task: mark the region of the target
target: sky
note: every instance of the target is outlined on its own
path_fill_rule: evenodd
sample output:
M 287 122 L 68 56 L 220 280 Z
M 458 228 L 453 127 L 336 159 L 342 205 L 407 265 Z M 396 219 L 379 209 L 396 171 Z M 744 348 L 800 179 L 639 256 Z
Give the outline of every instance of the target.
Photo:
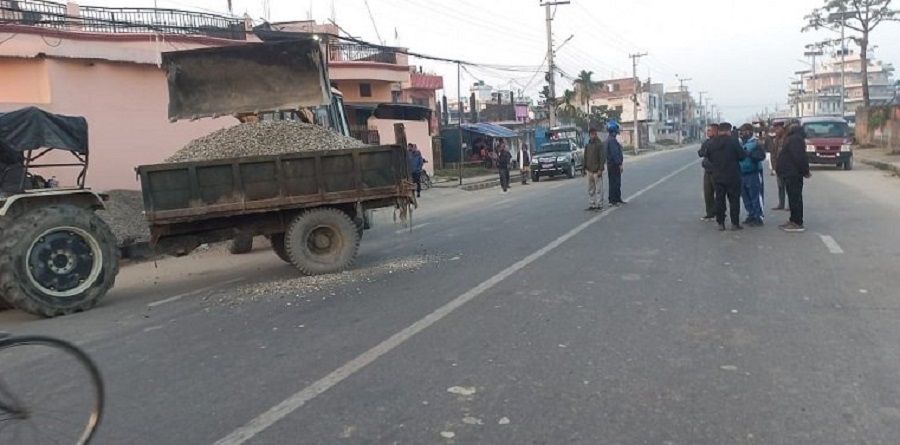
M 553 30 L 558 65 L 563 73 L 576 77 L 581 70 L 593 71 L 595 79 L 631 77 L 632 66 L 629 54 L 647 52 L 638 64 L 638 77 L 664 83 L 669 88 L 677 88 L 679 79 L 691 79 L 683 84 L 694 93 L 703 91 L 731 122 L 740 122 L 768 108 L 785 107 L 791 80 L 796 78 L 795 72 L 806 67 L 802 61 L 805 44 L 840 37 L 829 30 L 801 33 L 805 16 L 825 0 L 633 0 L 626 2 L 607 0 L 571 0 L 571 4 L 556 6 Z M 468 95 L 468 86 L 479 80 L 503 89 L 524 89 L 534 97 L 544 84 L 543 73 L 534 74 L 544 62 L 547 46 L 545 11 L 538 0 L 275 0 L 232 0 L 234 13 L 264 19 L 264 4 L 269 3 L 270 21 L 304 20 L 310 17 L 322 23 L 333 17 L 345 31 L 363 40 L 407 47 L 414 52 L 489 65 L 467 68 L 462 74 L 463 95 Z M 78 0 L 81 4 L 103 6 L 151 6 L 223 13 L 227 12 L 227 0 Z M 900 23 L 885 23 L 873 33 L 874 56 L 889 63 L 900 63 Z M 411 63 L 443 75 L 448 98 L 457 95 L 457 65 L 411 58 Z M 558 94 L 572 83 L 563 77 Z

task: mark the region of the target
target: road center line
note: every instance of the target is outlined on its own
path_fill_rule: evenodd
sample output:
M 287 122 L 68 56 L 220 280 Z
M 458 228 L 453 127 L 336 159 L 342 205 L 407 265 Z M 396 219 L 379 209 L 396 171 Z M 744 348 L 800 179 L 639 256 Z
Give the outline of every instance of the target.
M 843 250 L 833 237 L 828 235 L 820 235 L 819 236 L 828 249 L 832 254 L 843 254 L 844 252 Z
M 367 351 L 358 356 L 309 386 L 297 392 L 215 443 L 215 445 L 238 445 L 243 444 L 325 392 L 415 336 L 472 300 L 476 298 L 558 247 L 617 210 L 619 208 L 612 208 L 591 218 L 543 247 L 471 289 Z M 625 199 L 630 201 L 641 196 L 677 175 L 699 163 L 699 160 L 690 163 L 667 175 Z
M 416 224 L 413 225 L 409 227 L 399 230 L 395 231 L 395 234 L 399 235 L 402 234 L 414 231 L 415 230 L 423 228 L 431 224 L 427 222 L 426 223 Z
M 208 291 L 244 280 L 246 278 L 242 277 L 205 287 L 181 294 L 147 304 L 147 308 L 154 308 L 159 306 L 165 304 L 177 301 L 185 297 L 193 296 Z

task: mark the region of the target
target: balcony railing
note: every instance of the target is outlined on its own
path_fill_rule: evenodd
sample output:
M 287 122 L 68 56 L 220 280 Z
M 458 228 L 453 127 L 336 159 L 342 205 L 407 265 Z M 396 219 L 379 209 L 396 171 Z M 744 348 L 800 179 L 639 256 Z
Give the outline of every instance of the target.
M 340 44 L 335 44 L 329 45 L 329 61 L 334 62 L 369 62 L 389 64 L 398 64 L 397 53 L 388 49 L 384 49 L 367 45 L 338 43 Z
M 191 35 L 199 35 L 234 40 L 246 40 L 245 24 L 242 19 L 212 14 L 168 9 L 144 8 L 112 8 L 85 6 L 79 7 L 77 16 L 69 16 L 65 5 L 45 0 L 0 0 L 0 19 L 5 22 L 58 29 L 68 29 L 99 33 L 121 33 L 125 34 L 144 33 L 153 33 Z

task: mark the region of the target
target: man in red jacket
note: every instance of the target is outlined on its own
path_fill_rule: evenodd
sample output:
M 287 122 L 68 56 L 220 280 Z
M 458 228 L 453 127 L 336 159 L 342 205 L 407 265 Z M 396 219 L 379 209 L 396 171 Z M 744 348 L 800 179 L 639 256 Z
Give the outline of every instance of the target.
M 788 203 L 790 210 L 790 219 L 788 223 L 779 227 L 786 232 L 805 232 L 802 194 L 804 178 L 810 178 L 811 174 L 806 151 L 806 134 L 800 122 L 793 122 L 787 128 L 787 138 L 783 147 L 778 155 L 776 163 L 776 173 L 783 181 L 788 199 Z

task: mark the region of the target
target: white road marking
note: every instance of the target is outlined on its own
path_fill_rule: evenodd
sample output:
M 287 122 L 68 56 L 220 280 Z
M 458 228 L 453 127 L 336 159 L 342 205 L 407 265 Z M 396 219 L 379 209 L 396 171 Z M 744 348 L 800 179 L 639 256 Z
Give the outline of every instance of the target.
M 243 444 L 314 399 L 378 359 L 444 318 L 453 312 L 549 253 L 596 223 L 620 209 L 613 208 L 591 218 L 543 247 L 476 286 L 372 348 L 351 360 L 319 380 L 302 389 L 216 442 L 215 445 L 238 445 Z M 641 196 L 688 169 L 696 166 L 700 160 L 690 163 L 667 175 L 625 199 L 630 201 Z
M 197 295 L 217 288 L 243 281 L 246 277 L 241 277 L 213 285 L 208 286 L 185 293 L 177 295 L 147 304 L 148 308 L 154 308 L 164 304 L 174 302 L 186 297 Z
M 844 252 L 843 250 L 833 237 L 828 235 L 819 235 L 820 238 L 832 254 L 843 254 Z

